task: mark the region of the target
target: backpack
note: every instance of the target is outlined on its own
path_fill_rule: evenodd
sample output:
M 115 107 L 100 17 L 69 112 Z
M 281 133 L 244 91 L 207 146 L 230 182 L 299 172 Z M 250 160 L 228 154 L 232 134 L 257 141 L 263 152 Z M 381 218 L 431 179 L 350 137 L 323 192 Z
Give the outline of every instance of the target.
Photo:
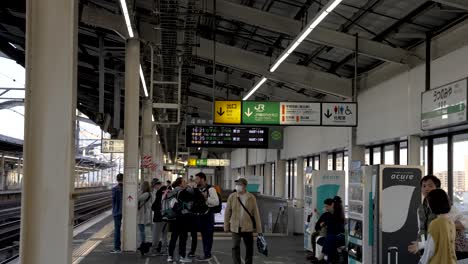
M 211 186 L 209 184 L 207 188 L 208 194 L 209 197 L 209 190 L 210 188 L 214 188 L 216 191 L 216 192 L 218 199 L 219 202 L 217 206 L 213 207 L 209 207 L 209 211 L 214 214 L 221 213 L 222 209 L 222 200 L 219 186 Z
M 177 215 L 178 200 L 177 195 L 178 197 L 178 192 L 171 192 L 170 190 L 166 190 L 163 195 L 162 199 L 161 212 L 163 221 L 173 221 L 176 219 Z

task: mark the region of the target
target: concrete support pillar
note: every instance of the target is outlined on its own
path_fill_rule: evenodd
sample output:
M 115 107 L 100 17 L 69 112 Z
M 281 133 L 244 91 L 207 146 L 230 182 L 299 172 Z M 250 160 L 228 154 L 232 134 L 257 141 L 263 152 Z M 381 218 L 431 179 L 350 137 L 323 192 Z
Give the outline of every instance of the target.
M 6 188 L 6 183 L 5 166 L 5 156 L 3 152 L 0 159 L 0 190 L 5 190 Z
M 135 39 L 128 39 L 126 45 L 125 85 L 124 143 L 125 141 L 124 163 L 123 206 L 123 230 L 122 239 L 124 251 L 136 251 L 137 243 L 136 237 L 137 215 L 137 205 L 138 171 L 139 166 L 138 162 L 139 130 L 139 93 L 140 89 L 139 84 L 140 45 L 139 40 Z
M 143 101 L 142 114 L 142 140 L 141 153 L 142 161 L 146 157 L 150 157 L 152 162 L 154 162 L 154 158 L 152 154 L 152 142 L 153 138 L 152 121 L 152 100 L 147 99 Z M 145 181 L 151 182 L 152 177 L 151 168 L 142 168 L 142 176 Z
M 304 190 L 304 159 L 302 158 L 298 158 L 297 161 L 297 177 L 295 183 L 295 199 L 298 200 L 303 200 Z
M 418 166 L 421 165 L 421 138 L 418 136 L 409 136 L 408 139 L 408 165 L 414 165 Z
M 328 170 L 328 153 L 326 152 L 321 152 L 320 155 L 320 170 Z
M 26 86 L 24 142 L 24 174 L 21 215 L 20 264 L 45 264 L 58 263 L 69 264 L 72 260 L 73 201 L 71 197 L 74 180 L 75 150 L 74 135 L 76 115 L 77 55 L 77 21 L 78 1 L 70 0 L 46 0 L 40 1 L 26 0 Z
M 360 161 L 361 165 L 365 165 L 365 146 L 357 145 L 357 128 L 350 128 L 350 143 L 348 147 L 348 170 L 351 170 L 353 161 Z M 348 204 L 349 177 L 349 172 L 346 172 L 345 189 L 345 204 Z
M 230 166 L 227 166 L 223 168 L 224 172 L 224 188 L 228 190 L 232 190 L 234 185 L 234 181 L 232 173 L 232 170 Z M 225 153 L 222 155 L 223 159 L 227 159 L 230 160 L 231 154 L 232 153 Z
M 271 163 L 267 163 L 265 164 L 264 181 L 264 194 L 267 195 L 272 195 L 272 171 L 271 167 L 274 165 Z
M 276 197 L 287 198 L 285 189 L 286 183 L 286 161 L 284 160 L 278 160 L 276 163 L 276 167 L 275 186 L 275 195 Z

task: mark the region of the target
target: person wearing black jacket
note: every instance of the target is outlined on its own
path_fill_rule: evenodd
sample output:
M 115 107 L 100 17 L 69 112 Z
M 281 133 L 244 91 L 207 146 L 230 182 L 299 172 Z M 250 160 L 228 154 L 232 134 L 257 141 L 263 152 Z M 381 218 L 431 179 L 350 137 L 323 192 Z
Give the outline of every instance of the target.
M 154 212 L 153 219 L 153 233 L 152 235 L 153 239 L 152 244 L 151 255 L 167 255 L 167 251 L 168 241 L 167 237 L 168 229 L 168 223 L 163 221 L 161 212 L 162 206 L 162 195 L 167 191 L 167 186 L 163 186 L 159 180 L 154 181 L 154 187 L 156 190 L 156 194 L 155 199 L 152 205 L 152 211 Z M 161 247 L 159 246 L 161 242 Z

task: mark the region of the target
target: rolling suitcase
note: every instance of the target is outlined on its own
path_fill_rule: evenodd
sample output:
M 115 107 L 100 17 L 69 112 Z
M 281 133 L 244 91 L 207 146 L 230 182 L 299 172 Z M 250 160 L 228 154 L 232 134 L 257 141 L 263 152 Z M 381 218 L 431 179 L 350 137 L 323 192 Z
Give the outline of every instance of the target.
M 395 252 L 395 260 L 394 264 L 398 264 L 398 251 L 399 251 L 397 247 L 389 247 L 387 250 L 388 255 L 388 259 L 387 264 L 392 264 L 391 259 L 392 252 Z

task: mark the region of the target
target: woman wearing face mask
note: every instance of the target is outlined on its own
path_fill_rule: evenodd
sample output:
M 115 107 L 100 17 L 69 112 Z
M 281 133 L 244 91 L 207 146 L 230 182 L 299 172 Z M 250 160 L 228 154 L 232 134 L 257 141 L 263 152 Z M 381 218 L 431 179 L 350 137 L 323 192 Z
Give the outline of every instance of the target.
M 253 259 L 254 245 L 253 234 L 254 232 L 261 234 L 262 232 L 260 216 L 255 196 L 247 191 L 246 188 L 248 183 L 246 179 L 241 178 L 236 181 L 236 192 L 231 194 L 228 199 L 225 211 L 224 230 L 232 233 L 233 246 L 232 251 L 233 264 L 241 264 L 241 259 L 240 244 L 242 238 L 245 244 L 246 250 L 245 264 L 253 264 Z

